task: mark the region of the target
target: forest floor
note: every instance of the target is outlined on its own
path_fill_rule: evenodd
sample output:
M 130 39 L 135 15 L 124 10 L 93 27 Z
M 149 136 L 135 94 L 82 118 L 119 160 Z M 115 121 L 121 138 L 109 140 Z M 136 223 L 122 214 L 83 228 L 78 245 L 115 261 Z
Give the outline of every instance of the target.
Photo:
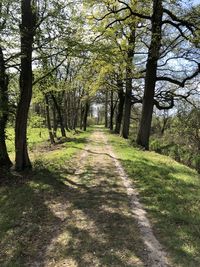
M 12 173 L 9 182 L 5 182 L 0 188 L 0 266 L 5 267 L 93 267 L 97 266 L 130 267 L 146 266 L 151 267 L 167 266 L 166 255 L 154 235 L 144 210 L 138 200 L 138 194 L 130 180 L 134 178 L 142 200 L 154 226 L 155 233 L 171 251 L 169 259 L 174 255 L 174 263 L 169 266 L 198 266 L 199 261 L 198 232 L 196 226 L 199 217 L 194 218 L 196 211 L 190 213 L 194 225 L 188 225 L 187 232 L 183 223 L 187 205 L 187 198 L 183 194 L 187 189 L 188 203 L 190 209 L 195 195 L 200 188 L 195 179 L 195 173 L 166 157 L 162 158 L 155 153 L 138 151 L 133 152 L 133 148 L 117 136 L 109 135 L 102 130 L 97 128 L 91 132 L 78 135 L 68 140 L 67 144 L 60 144 L 51 151 L 44 150 L 38 151 L 35 161 L 33 172 L 21 174 Z M 175 179 L 173 175 L 176 171 L 180 179 L 184 179 L 183 185 L 178 181 L 182 196 L 182 201 L 185 208 L 180 216 L 173 222 L 172 217 L 175 208 L 173 199 L 172 211 L 170 205 L 172 194 L 170 186 L 174 187 Z M 192 252 L 184 250 L 185 256 L 183 252 L 183 243 L 188 245 L 189 239 L 194 246 Z M 188 182 L 184 176 L 194 174 L 194 182 Z M 154 159 L 155 165 L 159 162 L 159 168 L 152 163 L 149 159 Z M 163 207 L 163 199 L 170 194 Z M 129 179 L 122 167 L 121 162 L 129 175 Z M 152 212 L 154 205 L 159 213 Z M 163 227 L 163 218 L 168 219 Z M 171 172 L 165 172 L 164 165 L 166 163 L 166 170 Z M 190 194 L 190 189 L 193 195 L 193 200 Z M 173 162 L 174 169 L 170 170 Z M 168 209 L 167 214 L 162 211 Z M 185 235 L 180 235 L 179 231 Z M 120 158 L 121 164 L 117 158 Z

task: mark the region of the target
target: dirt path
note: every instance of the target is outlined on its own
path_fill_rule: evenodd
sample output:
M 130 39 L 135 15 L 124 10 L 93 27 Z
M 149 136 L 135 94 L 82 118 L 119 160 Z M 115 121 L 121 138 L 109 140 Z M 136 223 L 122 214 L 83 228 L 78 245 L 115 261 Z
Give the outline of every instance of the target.
M 62 190 L 56 198 L 47 200 L 46 204 L 58 221 L 50 226 L 53 232 L 50 241 L 42 248 L 37 260 L 29 266 L 60 267 L 64 266 L 75 267 L 93 267 L 97 266 L 130 267 L 136 266 L 163 267 L 167 266 L 167 262 L 166 257 L 159 243 L 154 236 L 151 227 L 144 211 L 138 200 L 137 193 L 132 187 L 124 171 L 108 143 L 105 134 L 100 131 L 96 131 L 92 135 L 86 148 L 77 155 L 71 163 L 70 169 L 66 165 L 66 173 L 63 172 L 63 179 L 66 186 L 66 190 Z

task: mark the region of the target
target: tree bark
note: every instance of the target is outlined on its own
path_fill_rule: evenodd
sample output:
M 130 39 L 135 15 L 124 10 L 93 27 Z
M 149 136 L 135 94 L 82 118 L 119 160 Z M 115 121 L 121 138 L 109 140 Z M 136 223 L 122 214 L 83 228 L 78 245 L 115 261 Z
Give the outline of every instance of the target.
M 22 22 L 20 26 L 21 42 L 21 61 L 20 84 L 20 98 L 17 109 L 15 131 L 15 140 L 16 160 L 15 158 L 16 164 L 16 169 L 20 171 L 27 168 L 31 168 L 31 164 L 28 153 L 27 144 L 27 126 L 28 114 L 31 100 L 32 96 L 32 83 L 33 79 L 32 74 L 32 50 L 35 32 L 36 18 L 35 7 L 32 0 L 22 0 L 21 2 Z
M 68 131 L 69 130 L 68 127 L 68 104 L 67 97 L 68 97 L 66 92 L 65 90 L 64 97 L 64 125 L 66 130 Z
M 67 107 L 68 105 L 68 117 L 67 115 L 68 119 L 68 126 L 71 131 L 73 127 L 72 124 L 72 120 L 71 119 L 72 115 L 72 111 L 71 96 L 69 92 L 67 100 L 68 102 Z
M 83 123 L 83 128 L 85 132 L 87 129 L 87 121 L 89 109 L 89 105 L 88 101 L 86 101 L 85 106 L 84 114 Z
M 123 87 L 123 83 L 120 81 L 118 81 L 118 96 L 119 100 L 117 113 L 116 120 L 115 132 L 116 134 L 120 134 L 121 127 L 123 115 L 124 103 L 125 95 L 124 97 Z
M 57 136 L 57 116 L 56 111 L 54 103 L 52 108 L 53 118 L 53 135 L 55 139 Z M 48 104 L 49 106 L 49 103 Z
M 161 41 L 162 37 L 161 31 L 162 25 L 162 19 L 163 13 L 162 0 L 154 0 L 153 5 L 152 28 L 151 44 L 150 45 L 148 56 L 146 67 L 145 85 L 143 101 L 142 114 L 140 122 L 139 129 L 137 137 L 137 144 L 143 147 L 147 150 L 149 149 L 149 142 L 151 127 L 152 118 L 154 103 L 154 98 L 156 82 L 157 70 L 157 64 L 160 54 Z
M 108 92 L 106 89 L 105 96 L 105 128 L 109 127 L 108 126 Z
M 3 53 L 1 46 L 0 49 L 0 167 L 4 167 L 9 168 L 12 164 L 7 151 L 6 142 L 6 137 L 5 132 L 6 126 L 8 119 L 9 108 L 8 105 L 8 77 L 6 74 L 5 69 L 5 65 Z
M 78 119 L 80 107 L 80 97 L 77 101 L 77 104 L 75 110 L 74 119 L 74 123 L 73 128 L 75 131 L 78 123 Z
M 80 130 L 84 129 L 83 128 L 83 122 L 84 114 L 84 110 L 82 102 L 81 101 L 80 110 Z
M 109 127 L 112 132 L 113 128 L 113 124 L 114 110 L 113 95 L 113 91 L 110 92 L 110 98 L 111 96 L 110 101 L 110 123 Z
M 54 93 L 50 93 L 52 99 L 54 103 L 55 107 L 57 111 L 58 117 L 60 124 L 61 133 L 62 137 L 66 137 L 66 135 L 63 119 L 61 109 L 59 106 L 57 101 L 54 95 L 52 94 Z
M 49 102 L 48 95 L 45 95 L 46 111 L 47 126 L 48 128 L 49 136 L 51 144 L 55 144 L 54 135 L 52 131 L 50 116 L 49 107 Z
M 131 101 L 132 93 L 132 73 L 133 59 L 135 48 L 135 37 L 136 39 L 135 32 L 135 24 L 134 22 L 132 26 L 131 24 L 131 31 L 129 39 L 129 46 L 127 56 L 126 76 L 126 88 L 124 106 L 124 114 L 123 125 L 122 134 L 123 138 L 127 139 L 129 135 L 129 131 L 130 123 L 131 112 L 132 100 Z

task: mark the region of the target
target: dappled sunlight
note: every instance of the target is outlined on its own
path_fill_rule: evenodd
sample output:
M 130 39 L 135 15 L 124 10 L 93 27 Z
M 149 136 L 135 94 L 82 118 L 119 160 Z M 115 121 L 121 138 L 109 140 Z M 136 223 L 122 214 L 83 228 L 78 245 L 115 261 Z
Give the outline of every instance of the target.
M 12 265 L 16 263 L 21 266 L 57 267 L 68 266 L 87 267 L 102 266 L 112 267 L 121 266 L 129 267 L 136 266 L 144 266 L 144 261 L 145 255 L 136 224 L 130 209 L 129 202 L 125 190 L 117 173 L 111 157 L 108 156 L 99 144 L 103 142 L 94 141 L 86 150 L 81 153 L 77 154 L 71 158 L 72 152 L 63 148 L 60 154 L 60 161 L 57 151 L 53 160 L 50 155 L 50 161 L 47 156 L 38 160 L 35 164 L 35 169 L 32 176 L 20 186 L 13 188 L 14 195 L 12 194 L 6 197 L 4 193 L 1 199 L 7 202 L 9 206 L 15 208 L 16 214 L 14 214 L 12 210 L 10 215 L 14 218 L 15 224 L 19 223 L 15 228 L 13 224 L 9 225 L 13 230 L 10 235 L 2 236 L 0 245 L 1 251 L 1 259 L 8 264 Z M 4 212 L 2 216 L 5 224 L 6 213 Z M 79 143 L 78 145 L 82 151 L 83 144 Z M 21 203 L 16 207 L 14 203 Z M 26 203 L 24 199 L 27 193 Z M 9 251 L 9 247 L 14 248 Z M 24 192 L 22 196 L 20 192 Z
M 200 206 L 200 181 L 199 176 L 196 171 L 189 168 L 178 163 L 172 159 L 166 156 L 162 156 L 153 152 L 144 152 L 129 146 L 127 142 L 115 136 L 110 136 L 113 145 L 116 149 L 117 155 L 121 160 L 122 164 L 140 193 L 140 198 L 144 205 L 148 216 L 151 220 L 156 235 L 168 249 L 176 267 L 176 262 L 182 262 L 183 266 L 200 266 L 200 234 L 200 216 L 199 212 Z M 120 147 L 118 144 L 120 139 Z

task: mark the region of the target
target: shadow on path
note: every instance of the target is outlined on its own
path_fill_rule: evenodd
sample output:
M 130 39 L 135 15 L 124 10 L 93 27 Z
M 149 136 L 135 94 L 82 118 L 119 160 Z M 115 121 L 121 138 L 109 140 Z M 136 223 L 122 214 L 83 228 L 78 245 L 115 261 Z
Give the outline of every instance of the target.
M 87 148 L 85 152 L 90 153 L 89 160 L 85 163 L 84 169 L 77 174 L 64 167 L 59 169 L 51 169 L 41 164 L 35 170 L 28 180 L 22 180 L 21 184 L 5 185 L 0 188 L 0 265 L 3 267 L 24 266 L 39 267 L 56 266 L 60 267 L 65 266 L 91 267 L 98 266 L 128 267 L 139 266 L 144 266 L 141 256 L 146 256 L 138 236 L 138 231 L 131 213 L 126 193 L 119 180 L 108 157 L 107 153 L 98 153 Z M 101 158 L 94 159 L 90 152 L 105 157 L 103 165 L 101 163 Z M 73 161 L 71 166 L 75 168 Z

